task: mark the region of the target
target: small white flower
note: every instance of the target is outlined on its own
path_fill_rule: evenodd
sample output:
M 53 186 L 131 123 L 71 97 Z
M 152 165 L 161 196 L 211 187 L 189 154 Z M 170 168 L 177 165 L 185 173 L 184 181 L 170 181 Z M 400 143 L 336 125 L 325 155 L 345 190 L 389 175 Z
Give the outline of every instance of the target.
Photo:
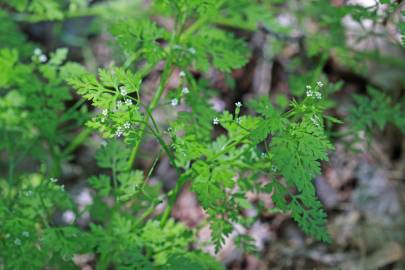
M 65 211 L 62 216 L 62 220 L 66 223 L 68 224 L 72 224 L 75 221 L 76 217 L 75 213 L 73 211 L 69 210 L 67 211 Z
M 45 63 L 48 59 L 46 55 L 42 54 L 39 56 L 39 60 L 41 63 Z
M 101 119 L 101 123 L 104 123 L 105 122 L 105 118 L 103 116 Z
M 185 77 L 186 75 L 184 71 L 181 71 L 179 74 L 180 77 Z
M 317 82 L 318 87 L 321 87 L 319 88 L 323 87 L 323 83 L 320 81 Z
M 115 136 L 118 138 L 122 136 L 123 135 L 123 131 L 121 127 L 118 127 L 118 128 L 115 133 Z
M 107 116 L 108 115 L 108 111 L 109 110 L 105 109 L 102 111 L 102 115 Z
M 30 235 L 28 231 L 23 231 L 22 233 L 22 237 L 23 236 L 28 238 Z
M 307 89 L 309 90 L 313 88 L 309 85 L 307 85 L 306 88 Z
M 318 120 L 317 121 L 316 117 L 311 117 L 311 119 L 310 119 L 315 126 L 319 127 L 320 126 Z
M 131 125 L 128 121 L 124 123 L 124 127 L 125 129 L 129 129 L 131 126 Z
M 38 56 L 42 54 L 42 50 L 39 48 L 35 48 L 34 51 L 34 55 Z
M 187 94 L 189 93 L 189 89 L 187 87 L 183 87 L 182 92 L 182 93 L 186 95 Z
M 126 96 L 128 93 L 127 88 L 125 86 L 121 86 L 119 89 L 122 96 Z
M 195 48 L 190 48 L 188 49 L 190 53 L 194 55 L 196 52 Z
M 173 106 L 177 106 L 178 102 L 178 100 L 176 99 L 172 99 L 171 102 L 172 107 Z
M 133 104 L 131 99 L 125 99 L 125 104 L 129 106 Z
M 213 124 L 216 125 L 220 124 L 219 123 L 219 120 L 216 116 L 213 120 Z
M 18 238 L 16 238 L 14 242 L 14 244 L 19 246 L 20 244 L 21 246 L 21 240 Z
M 315 92 L 315 97 L 318 99 L 322 99 L 322 94 L 319 92 Z
M 239 108 L 242 107 L 242 103 L 239 101 L 235 103 L 235 106 Z
M 312 97 L 314 93 L 312 90 L 308 90 L 307 92 L 306 90 L 306 96 L 308 97 Z
M 123 104 L 121 100 L 117 101 L 117 107 L 121 107 Z
M 55 178 L 50 178 L 50 182 L 55 183 L 59 180 Z

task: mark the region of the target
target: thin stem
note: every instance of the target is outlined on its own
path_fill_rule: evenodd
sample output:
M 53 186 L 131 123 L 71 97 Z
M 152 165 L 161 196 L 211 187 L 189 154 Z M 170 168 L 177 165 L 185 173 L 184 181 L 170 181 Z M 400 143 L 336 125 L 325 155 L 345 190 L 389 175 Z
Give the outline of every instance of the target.
M 177 181 L 175 187 L 169 193 L 168 205 L 167 206 L 162 216 L 160 224 L 161 228 L 163 228 L 166 224 L 169 218 L 175 203 L 180 192 L 187 179 L 190 176 L 187 174 L 183 174 Z
M 159 204 L 161 203 L 158 201 L 154 202 L 145 210 L 145 211 L 142 215 L 135 223 L 134 227 L 136 227 L 142 222 L 150 215 L 152 214 L 155 209 L 155 207 Z
M 167 58 L 161 78 L 159 86 L 152 99 L 147 109 L 151 113 L 149 114 L 145 114 L 144 118 L 144 122 L 148 124 L 150 116 L 149 115 L 153 113 L 154 110 L 157 106 L 166 86 L 168 80 L 173 70 L 172 61 L 172 49 L 176 41 L 177 37 L 177 31 L 174 31 L 173 33 L 168 47 Z M 128 161 L 128 170 L 130 170 L 135 160 L 136 155 L 139 149 L 140 144 L 145 132 L 145 125 L 142 124 L 139 138 L 132 149 L 130 157 Z M 145 71 L 149 70 L 148 66 Z
M 189 27 L 185 30 L 181 38 L 182 39 L 186 39 L 190 37 L 191 35 L 197 31 L 211 20 L 212 20 L 212 16 L 211 15 L 207 15 L 202 17 L 201 17 L 197 20 Z M 219 10 L 224 3 L 224 0 L 219 0 L 217 3 L 216 8 Z
M 155 108 L 159 102 L 165 88 L 168 78 L 169 78 L 172 71 L 172 66 L 171 59 L 170 59 L 166 62 L 165 66 L 161 79 L 160 85 L 158 89 L 155 93 L 147 109 L 148 110 L 152 113 Z M 132 149 L 129 161 L 128 162 L 128 170 L 130 170 L 135 160 L 136 155 L 139 149 L 140 144 L 145 132 L 145 124 L 141 126 L 141 129 L 139 138 Z M 143 121 L 146 123 L 150 120 L 149 114 L 145 114 Z
M 67 120 L 70 119 L 70 115 L 74 113 L 79 107 L 83 105 L 86 101 L 84 98 L 81 98 L 71 107 L 63 114 L 60 121 L 58 122 L 62 123 Z
M 7 147 L 8 163 L 8 174 L 7 178 L 10 189 L 11 190 L 14 184 L 14 177 L 15 163 L 13 151 L 12 143 L 9 136 L 9 134 L 7 131 L 3 134 L 5 135 L 5 139 L 7 143 Z
M 113 183 L 114 193 L 116 193 L 118 185 L 117 178 L 116 161 L 117 161 L 115 157 L 114 156 L 112 167 L 112 177 Z
M 155 134 L 154 135 L 161 145 L 168 156 L 170 162 L 179 174 L 180 172 L 175 162 L 175 158 L 171 152 L 169 147 L 164 140 L 159 128 L 154 118 L 148 108 L 146 111 L 148 113 L 151 120 L 154 128 L 155 128 L 155 132 L 151 131 Z
M 91 135 L 92 131 L 90 128 L 83 129 L 70 143 L 65 149 L 64 148 L 63 155 L 66 156 L 70 154 L 74 151 Z

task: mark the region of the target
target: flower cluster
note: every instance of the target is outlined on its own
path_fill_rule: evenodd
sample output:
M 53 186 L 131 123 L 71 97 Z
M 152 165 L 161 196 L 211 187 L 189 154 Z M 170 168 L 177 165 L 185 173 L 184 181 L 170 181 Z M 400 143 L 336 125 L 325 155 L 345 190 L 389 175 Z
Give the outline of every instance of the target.
M 171 104 L 173 107 L 178 105 L 178 100 L 179 99 L 175 98 L 171 100 Z
M 316 89 L 323 87 L 323 83 L 320 81 L 318 81 L 317 84 L 317 86 L 315 90 L 312 90 L 312 87 L 309 85 L 306 86 L 307 91 L 306 92 L 306 96 L 308 97 L 312 97 L 320 100 L 321 98 L 322 100 L 322 94 Z
M 35 48 L 37 49 L 34 49 L 34 56 L 38 58 L 38 59 L 41 63 L 45 63 L 48 59 L 46 55 L 41 52 L 43 51 L 39 48 Z
M 124 126 L 119 126 L 117 129 L 115 133 L 115 135 L 117 138 L 121 137 L 124 133 L 124 131 L 130 129 L 131 127 L 131 123 L 127 121 L 122 125 Z
M 219 123 L 219 120 L 216 116 L 213 120 L 213 124 L 216 125 L 220 124 Z
M 125 97 L 128 93 L 128 92 L 125 86 L 122 86 L 118 89 L 120 90 L 120 94 Z
M 313 115 L 315 116 L 312 116 L 310 120 L 311 120 L 311 121 L 316 127 L 320 127 L 320 121 L 321 121 L 317 115 Z
M 183 87 L 182 92 L 184 95 L 188 94 L 189 93 L 189 89 L 187 87 Z

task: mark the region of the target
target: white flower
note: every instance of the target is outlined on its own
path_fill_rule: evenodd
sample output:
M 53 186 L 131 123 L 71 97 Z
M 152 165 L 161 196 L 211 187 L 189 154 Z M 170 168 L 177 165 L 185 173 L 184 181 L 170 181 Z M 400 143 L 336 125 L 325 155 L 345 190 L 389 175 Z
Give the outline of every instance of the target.
M 319 88 L 323 87 L 323 83 L 320 81 L 317 82 L 318 87 L 321 87 Z
M 126 96 L 128 93 L 127 88 L 125 86 L 121 86 L 119 89 L 122 96 Z
M 219 124 L 219 120 L 216 116 L 213 120 L 213 124 L 215 125 Z
M 101 119 L 101 123 L 104 123 L 105 122 L 105 118 L 103 116 Z
M 50 182 L 55 183 L 59 180 L 55 178 L 50 178 Z
M 125 104 L 129 106 L 133 104 L 131 99 L 125 99 Z
M 46 62 L 48 59 L 46 55 L 42 54 L 39 56 L 39 61 L 42 63 Z
M 190 53 L 194 55 L 196 52 L 195 48 L 190 48 L 188 49 Z
M 311 119 L 310 119 L 315 126 L 319 127 L 320 126 L 318 121 L 316 117 L 311 117 Z
M 123 104 L 121 100 L 117 101 L 117 107 L 121 107 Z
M 108 111 L 109 110 L 105 109 L 102 111 L 102 115 L 107 116 L 108 115 Z
M 189 89 L 187 87 L 183 87 L 182 92 L 182 93 L 186 95 L 187 94 L 189 93 Z
M 129 129 L 131 126 L 131 125 L 128 121 L 124 123 L 124 127 L 125 129 Z
M 42 54 L 42 50 L 39 48 L 35 48 L 34 51 L 34 55 L 38 56 Z
M 62 216 L 62 220 L 66 223 L 68 224 L 72 224 L 75 220 L 76 216 L 74 212 L 70 210 L 66 211 L 65 211 Z
M 242 107 L 242 103 L 239 101 L 235 103 L 235 106 L 239 108 Z
M 322 99 L 322 94 L 319 92 L 315 92 L 315 97 L 318 99 Z
M 308 97 L 312 97 L 314 93 L 312 90 L 308 90 L 307 92 L 306 90 L 306 96 Z
M 184 71 L 181 71 L 179 74 L 180 77 L 185 77 L 186 75 Z
M 171 102 L 172 107 L 173 106 L 177 106 L 178 102 L 178 100 L 176 99 L 172 99 Z
M 122 136 L 123 134 L 123 132 L 122 127 L 118 127 L 115 133 L 115 136 L 118 138 Z
M 23 231 L 22 234 L 22 236 L 27 237 L 31 236 L 30 235 L 28 231 Z
M 306 89 L 310 90 L 312 88 L 309 84 L 308 86 L 307 84 Z
M 21 240 L 18 238 L 16 238 L 14 242 L 14 244 L 19 246 L 20 244 L 21 246 Z

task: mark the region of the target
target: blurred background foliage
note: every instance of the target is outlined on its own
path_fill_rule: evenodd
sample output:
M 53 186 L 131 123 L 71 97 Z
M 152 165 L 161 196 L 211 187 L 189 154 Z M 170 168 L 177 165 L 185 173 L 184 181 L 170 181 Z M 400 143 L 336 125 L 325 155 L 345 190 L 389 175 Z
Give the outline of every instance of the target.
M 231 269 L 404 269 L 405 187 L 405 91 L 404 62 L 405 6 L 404 1 L 288 0 L 263 0 L 256 6 L 247 1 L 235 1 L 234 14 L 231 1 L 227 20 L 212 18 L 212 23 L 247 41 L 252 54 L 250 62 L 234 72 L 211 70 L 205 74 L 196 69 L 193 74 L 201 78 L 200 83 L 221 95 L 209 99 L 214 108 L 232 108 L 234 102 L 266 94 L 280 108 L 287 108 L 288 99 L 304 97 L 307 85 L 313 85 L 320 79 L 325 82 L 328 99 L 323 101 L 332 115 L 327 132 L 337 146 L 331 154 L 330 163 L 323 164 L 323 175 L 315 179 L 318 194 L 330 217 L 329 227 L 334 242 L 328 245 L 308 240 L 287 216 L 264 210 L 249 232 L 260 255 L 248 255 L 236 247 L 234 243 L 252 245 L 245 239 L 233 237 L 216 257 Z M 83 123 L 88 119 L 89 108 L 62 82 L 70 74 L 84 72 L 76 63 L 81 63 L 89 71 L 95 73 L 99 67 L 123 66 L 134 70 L 141 65 L 137 57 L 136 44 L 123 44 L 113 37 L 115 22 L 122 19 L 132 29 L 138 27 L 133 19 L 151 18 L 170 33 L 173 26 L 167 1 L 155 1 L 119 0 L 104 1 L 72 0 L 0 0 L 0 129 L 3 135 L 0 145 L 0 176 L 5 178 L 11 174 L 24 177 L 24 182 L 42 183 L 36 169 L 42 164 L 48 164 L 74 197 L 87 196 L 90 192 L 85 179 L 99 170 L 94 162 L 95 150 L 102 140 L 95 135 L 83 145 L 76 145 L 72 141 L 82 130 Z M 174 217 L 191 227 L 196 227 L 205 217 L 191 192 L 185 189 L 175 208 Z M 157 174 L 151 179 L 157 183 L 149 192 L 158 195 L 161 187 L 165 190 L 174 185 L 175 173 L 168 168 L 168 160 L 163 157 L 157 165 Z M 137 165 L 141 171 L 148 171 L 157 152 L 155 144 L 145 141 Z M 272 204 L 270 198 L 259 198 L 253 193 L 249 202 L 255 205 L 250 212 L 242 213 L 248 217 Z M 48 190 L 55 192 L 54 199 L 57 204 L 76 204 L 78 208 L 84 201 L 68 199 L 53 186 Z M 95 257 L 82 255 L 76 258 L 75 264 L 83 269 L 92 269 Z M 90 208 L 93 216 L 101 220 L 109 218 L 107 209 L 98 209 L 99 203 Z M 152 73 L 147 79 L 145 92 L 150 93 L 155 85 L 156 75 Z M 37 65 L 43 52 L 50 60 L 46 67 Z M 202 228 L 197 237 L 204 243 L 207 234 Z M 64 119 L 57 117 L 60 111 L 72 111 Z M 25 100 L 36 100 L 33 105 L 22 108 Z M 179 225 L 175 228 L 178 235 L 184 235 L 184 228 Z M 154 224 L 150 222 L 151 231 L 160 233 Z M 21 91 L 4 91 L 10 85 Z M 57 235 L 46 235 L 50 244 Z M 19 75 L 10 82 L 8 73 Z M 162 120 L 171 113 L 160 111 Z M 10 144 L 17 155 L 10 157 Z M 145 232 L 141 241 L 151 241 Z M 39 199 L 31 202 L 43 206 Z M 199 12 L 204 13 L 204 6 L 199 6 Z M 81 232 L 64 231 L 67 235 Z M 41 49 L 41 54 L 35 54 L 35 49 Z M 188 245 L 185 240 L 178 245 Z M 39 94 L 35 89 L 44 89 Z

